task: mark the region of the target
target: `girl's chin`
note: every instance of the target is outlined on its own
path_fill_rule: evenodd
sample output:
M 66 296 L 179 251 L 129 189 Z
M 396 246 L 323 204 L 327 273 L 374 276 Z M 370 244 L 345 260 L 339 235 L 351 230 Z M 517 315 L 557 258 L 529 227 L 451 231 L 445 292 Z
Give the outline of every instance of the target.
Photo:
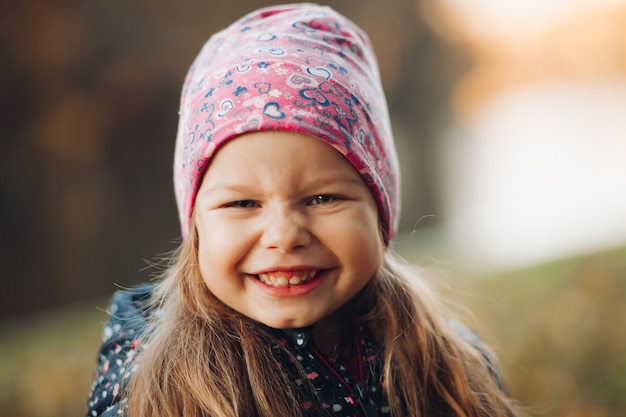
M 266 326 L 272 328 L 280 330 L 305 328 L 311 326 L 316 323 L 316 320 L 303 320 L 300 318 L 286 317 L 282 317 L 262 318 L 258 317 L 253 319 Z
M 259 321 L 263 324 L 271 328 L 280 330 L 291 329 L 296 329 L 305 328 L 310 326 L 315 323 L 308 321 L 286 321 L 280 320 L 276 321 L 272 320 L 273 321 Z

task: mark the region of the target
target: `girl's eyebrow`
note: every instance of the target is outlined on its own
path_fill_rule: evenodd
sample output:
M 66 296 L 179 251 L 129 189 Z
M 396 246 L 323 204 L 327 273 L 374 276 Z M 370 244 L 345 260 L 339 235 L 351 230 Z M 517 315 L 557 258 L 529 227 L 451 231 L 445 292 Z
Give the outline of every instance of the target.
M 245 184 L 236 184 L 223 183 L 219 183 L 203 189 L 202 194 L 207 193 L 224 191 L 228 191 L 243 192 L 248 191 L 251 187 Z
M 363 181 L 360 177 L 356 177 L 344 175 L 338 175 L 340 176 L 324 177 L 306 182 L 304 188 L 318 188 L 343 183 L 349 185 L 364 185 Z M 217 183 L 206 188 L 201 193 L 208 193 L 224 191 L 244 192 L 248 192 L 251 190 L 257 190 L 257 188 L 244 183 L 232 183 L 225 182 L 221 183 Z
M 341 176 L 326 177 L 317 179 L 307 184 L 307 186 L 315 187 L 318 186 L 325 186 L 332 185 L 338 183 L 342 183 L 353 184 L 357 185 L 360 184 L 364 184 L 363 180 L 359 177 L 348 176 L 346 175 L 339 175 Z

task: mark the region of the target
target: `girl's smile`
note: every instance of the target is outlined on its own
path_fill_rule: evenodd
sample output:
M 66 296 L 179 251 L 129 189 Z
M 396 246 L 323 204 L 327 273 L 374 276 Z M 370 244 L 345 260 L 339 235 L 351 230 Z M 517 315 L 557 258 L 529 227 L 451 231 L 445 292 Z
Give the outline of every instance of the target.
M 319 287 L 328 275 L 329 270 L 316 270 L 305 274 L 287 275 L 281 274 L 268 274 L 250 275 L 258 284 L 264 292 L 273 297 L 282 298 L 302 297 L 313 291 Z
M 305 327 L 328 318 L 367 284 L 379 268 L 383 251 L 377 207 L 369 189 L 351 163 L 340 153 L 322 140 L 303 134 L 276 131 L 248 133 L 228 142 L 215 155 L 203 179 L 196 202 L 195 212 L 199 243 L 199 267 L 205 283 L 217 298 L 235 310 L 270 327 L 281 328 Z
M 320 269 L 307 269 L 287 270 L 280 269 L 256 274 L 248 274 L 251 276 L 265 284 L 274 287 L 288 287 L 300 285 L 310 282 L 313 279 L 320 276 L 326 270 Z

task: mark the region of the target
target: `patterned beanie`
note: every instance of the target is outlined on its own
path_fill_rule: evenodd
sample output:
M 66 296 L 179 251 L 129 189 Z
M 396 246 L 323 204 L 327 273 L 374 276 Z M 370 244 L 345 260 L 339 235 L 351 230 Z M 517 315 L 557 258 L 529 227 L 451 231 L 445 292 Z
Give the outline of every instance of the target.
M 319 138 L 338 150 L 353 164 L 369 187 L 377 204 L 386 244 L 390 242 L 396 232 L 400 206 L 398 161 L 391 131 L 386 100 L 381 86 L 377 63 L 367 36 L 353 23 L 330 8 L 309 4 L 293 4 L 263 8 L 245 16 L 209 39 L 190 68 L 182 90 L 179 125 L 175 152 L 174 181 L 183 238 L 187 236 L 196 196 L 205 171 L 217 149 L 229 140 L 247 132 L 275 130 L 303 133 Z

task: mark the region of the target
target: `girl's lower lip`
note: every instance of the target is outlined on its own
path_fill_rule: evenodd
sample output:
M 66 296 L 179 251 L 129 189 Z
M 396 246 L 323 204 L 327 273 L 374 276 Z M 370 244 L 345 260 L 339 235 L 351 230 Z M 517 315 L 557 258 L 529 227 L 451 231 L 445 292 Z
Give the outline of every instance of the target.
M 280 287 L 276 287 L 266 284 L 253 276 L 249 276 L 249 279 L 254 283 L 259 286 L 263 292 L 277 298 L 290 298 L 303 296 L 313 291 L 318 288 L 329 274 L 330 269 L 326 269 L 320 274 L 309 281 L 304 283 L 291 286 Z

